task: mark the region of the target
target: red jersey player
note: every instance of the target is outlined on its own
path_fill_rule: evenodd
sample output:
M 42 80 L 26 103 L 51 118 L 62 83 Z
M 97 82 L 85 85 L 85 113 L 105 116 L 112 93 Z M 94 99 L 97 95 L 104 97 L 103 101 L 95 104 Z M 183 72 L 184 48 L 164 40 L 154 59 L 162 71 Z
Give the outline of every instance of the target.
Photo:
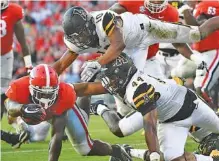
M 23 77 L 11 83 L 6 93 L 8 99 L 4 102 L 8 110 L 8 114 L 14 117 L 22 116 L 22 118 L 32 124 L 36 124 L 42 121 L 52 119 L 53 135 L 50 145 L 49 152 L 49 161 L 57 161 L 61 152 L 62 138 L 66 127 L 68 137 L 76 151 L 83 155 L 97 155 L 101 156 L 106 155 L 110 155 L 117 158 L 122 161 L 131 161 L 131 160 L 127 153 L 118 145 L 112 145 L 96 140 L 92 140 L 89 135 L 87 127 L 88 116 L 84 110 L 79 108 L 75 103 L 77 96 L 82 96 L 105 93 L 103 89 L 98 92 L 96 89 L 100 87 L 104 89 L 100 83 L 90 83 L 68 84 L 63 82 L 59 82 L 58 76 L 53 68 L 45 64 L 42 64 L 35 67 L 31 70 L 30 76 Z M 46 110 L 42 110 L 43 107 Z
M 0 48 L 1 52 L 1 100 L 5 100 L 5 96 L 4 93 L 7 88 L 9 83 L 12 78 L 13 64 L 13 53 L 12 49 L 13 41 L 13 34 L 15 33 L 16 36 L 21 46 L 24 60 L 26 68 L 30 68 L 32 66 L 30 54 L 29 50 L 26 43 L 24 32 L 24 28 L 21 21 L 24 15 L 23 10 L 20 6 L 14 3 L 9 3 L 8 0 L 1 0 L 1 16 L 0 23 L 1 29 L 0 34 L 1 40 L 1 44 Z M 3 115 L 4 109 L 1 110 L 1 115 Z M 3 103 L 2 105 L 1 103 L 1 107 L 4 107 Z M 2 103 L 5 101 L 1 101 Z
M 219 31 L 216 31 L 203 40 L 197 43 L 193 44 L 193 48 L 201 53 L 202 53 L 203 61 L 204 59 L 207 64 L 207 71 L 209 72 L 203 72 L 200 68 L 200 72 L 196 72 L 196 77 L 194 81 L 194 85 L 198 92 L 203 95 L 204 98 L 208 101 L 210 101 L 207 95 L 207 94 L 217 82 L 219 78 L 219 41 L 218 39 L 219 35 Z M 197 3 L 194 9 L 194 16 L 193 16 L 188 8 L 183 11 L 184 16 L 187 24 L 197 26 L 202 24 L 207 20 L 210 18 L 219 16 L 219 1 L 203 1 L 199 2 L 195 1 Z
M 128 12 L 145 14 L 152 18 L 174 23 L 179 21 L 179 15 L 177 9 L 169 4 L 167 0 L 151 0 L 127 1 L 119 0 L 118 3 L 114 4 L 110 9 L 118 13 Z M 186 55 L 189 53 L 192 54 L 192 52 L 186 44 L 174 44 L 173 43 L 174 47 L 171 45 L 160 49 L 159 53 L 161 58 L 156 58 L 155 56 L 159 49 L 159 44 L 154 44 L 147 49 L 149 50 L 142 51 L 146 53 L 142 53 L 136 52 L 137 53 L 140 59 L 140 57 L 144 57 L 146 55 L 147 60 L 145 66 L 144 66 L 149 73 L 147 74 L 156 76 L 160 78 L 164 78 L 168 77 L 164 75 L 166 68 L 168 62 L 164 65 L 160 64 L 162 63 L 162 59 L 171 59 L 167 57 L 169 57 L 178 56 L 179 52 L 176 50 L 179 50 L 181 54 Z M 175 66 L 176 62 L 174 62 Z

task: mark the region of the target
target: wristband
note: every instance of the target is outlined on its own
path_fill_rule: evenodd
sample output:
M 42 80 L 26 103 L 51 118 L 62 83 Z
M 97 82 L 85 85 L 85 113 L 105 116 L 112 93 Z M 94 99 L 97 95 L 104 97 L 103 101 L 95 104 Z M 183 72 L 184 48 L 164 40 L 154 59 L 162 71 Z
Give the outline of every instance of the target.
M 25 65 L 25 67 L 31 67 L 32 66 L 31 55 L 27 55 L 23 57 Z

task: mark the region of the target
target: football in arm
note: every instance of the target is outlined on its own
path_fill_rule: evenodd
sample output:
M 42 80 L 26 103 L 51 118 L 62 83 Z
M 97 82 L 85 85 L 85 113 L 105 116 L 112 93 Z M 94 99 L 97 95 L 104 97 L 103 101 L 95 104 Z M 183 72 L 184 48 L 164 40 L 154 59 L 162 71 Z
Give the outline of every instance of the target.
M 44 108 L 41 105 L 37 104 L 26 104 L 22 106 L 21 111 L 21 116 L 24 121 L 28 124 L 31 125 L 35 125 L 41 123 L 43 121 L 45 121 L 46 116 L 46 112 Z

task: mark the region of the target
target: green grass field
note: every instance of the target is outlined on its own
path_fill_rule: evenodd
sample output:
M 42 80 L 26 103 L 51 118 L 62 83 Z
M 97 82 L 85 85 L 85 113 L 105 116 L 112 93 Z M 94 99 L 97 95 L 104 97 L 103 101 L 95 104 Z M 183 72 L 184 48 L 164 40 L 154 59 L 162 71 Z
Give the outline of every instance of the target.
M 12 149 L 11 146 L 2 141 L 1 144 L 1 160 L 4 161 L 45 161 L 47 160 L 48 152 L 48 145 L 50 137 L 49 135 L 47 139 L 45 142 L 35 143 L 23 144 L 20 149 Z M 90 120 L 89 126 L 89 130 L 92 138 L 95 139 L 100 139 L 103 141 L 109 142 L 109 143 L 113 144 L 117 143 L 122 144 L 126 143 L 131 145 L 135 147 L 136 148 L 145 148 L 145 145 L 144 136 L 141 136 L 141 132 L 139 132 L 131 136 L 124 138 L 118 138 L 116 137 L 112 134 L 110 132 L 101 118 L 97 116 L 92 116 Z M 61 155 L 59 160 L 62 161 L 107 161 L 109 157 L 83 157 L 76 153 L 69 142 L 68 141 L 64 142 L 63 141 L 63 146 Z M 186 150 L 191 151 L 192 151 L 196 150 L 197 144 L 193 141 L 190 139 L 188 139 L 186 147 Z M 8 125 L 5 119 L 4 118 L 1 124 L 2 124 L 2 129 L 10 131 L 13 131 L 12 127 Z

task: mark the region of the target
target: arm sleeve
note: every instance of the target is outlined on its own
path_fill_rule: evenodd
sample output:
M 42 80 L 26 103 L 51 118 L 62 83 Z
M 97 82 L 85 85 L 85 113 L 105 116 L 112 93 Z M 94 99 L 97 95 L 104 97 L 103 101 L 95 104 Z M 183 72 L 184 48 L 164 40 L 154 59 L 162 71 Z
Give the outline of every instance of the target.
M 20 112 L 20 110 L 23 105 L 24 104 L 21 104 L 11 100 L 9 98 L 5 100 L 4 104 L 7 110 L 9 115 L 13 116 Z
M 199 29 L 197 26 L 190 26 L 173 23 L 162 22 L 157 20 L 154 20 L 150 19 L 148 23 L 147 23 L 145 27 L 148 33 L 148 39 L 150 39 L 152 43 L 152 44 L 157 43 L 190 43 L 200 41 L 201 37 Z
M 17 4 L 14 12 L 16 17 L 15 16 L 16 20 L 17 21 L 18 21 L 22 19 L 23 19 L 24 15 L 24 11 L 21 6 L 18 5 Z

